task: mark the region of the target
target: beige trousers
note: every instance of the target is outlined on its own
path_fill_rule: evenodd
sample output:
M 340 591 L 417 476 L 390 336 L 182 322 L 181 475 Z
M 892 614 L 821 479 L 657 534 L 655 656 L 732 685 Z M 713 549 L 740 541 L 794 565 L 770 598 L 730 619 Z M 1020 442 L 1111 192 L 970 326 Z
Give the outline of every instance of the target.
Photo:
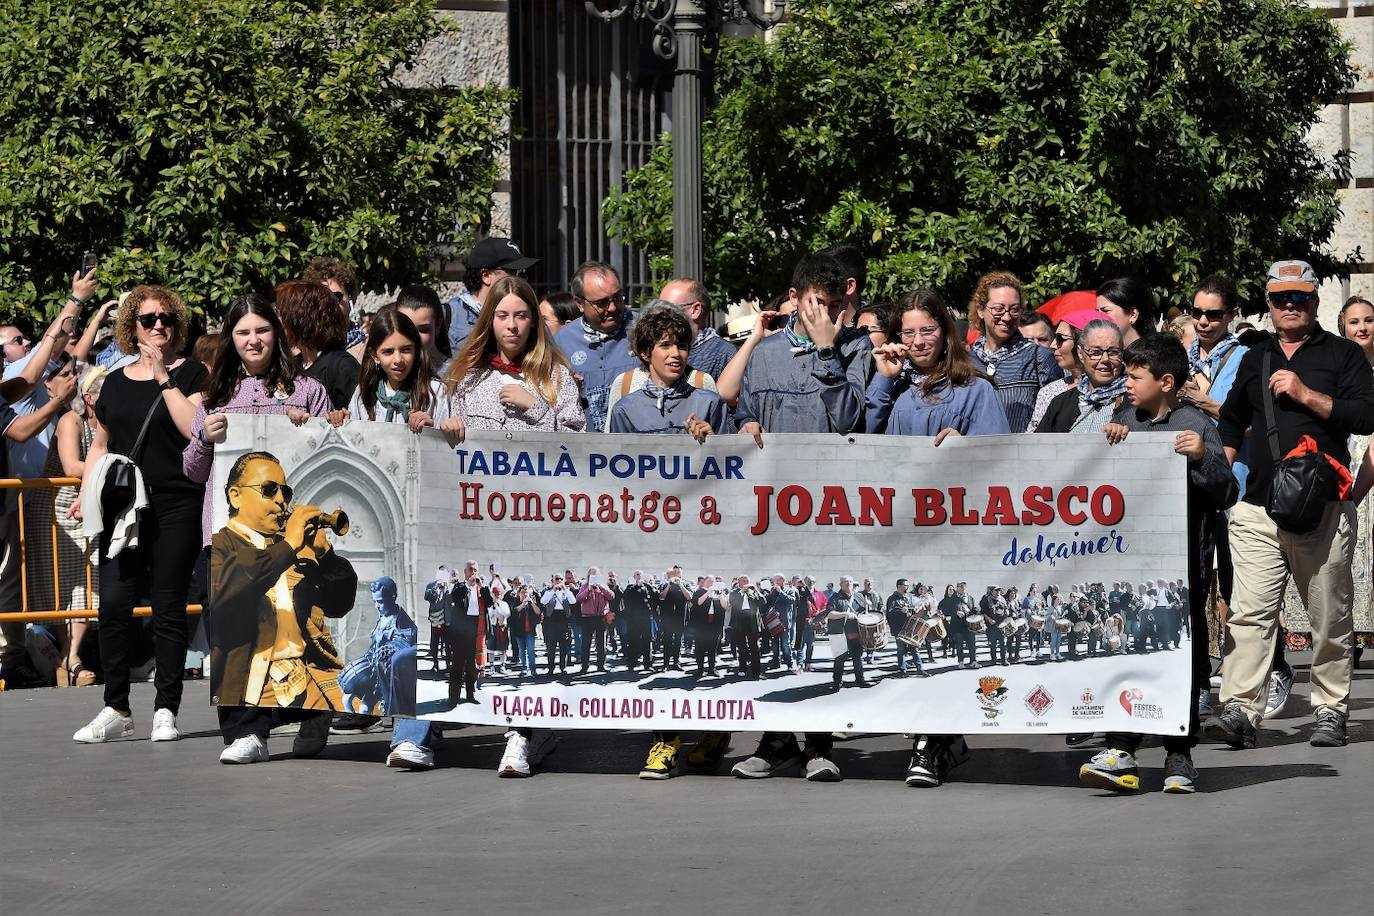
M 1241 501 L 1232 509 L 1229 531 L 1235 578 L 1227 626 L 1234 645 L 1223 666 L 1222 703 L 1239 702 L 1257 724 L 1264 710 L 1283 597 L 1290 574 L 1310 616 L 1312 636 L 1311 702 L 1314 708 L 1327 706 L 1347 715 L 1350 688 L 1353 587 L 1352 564 L 1356 540 L 1357 511 L 1353 502 L 1330 502 L 1317 530 L 1303 535 L 1280 530 L 1262 507 Z

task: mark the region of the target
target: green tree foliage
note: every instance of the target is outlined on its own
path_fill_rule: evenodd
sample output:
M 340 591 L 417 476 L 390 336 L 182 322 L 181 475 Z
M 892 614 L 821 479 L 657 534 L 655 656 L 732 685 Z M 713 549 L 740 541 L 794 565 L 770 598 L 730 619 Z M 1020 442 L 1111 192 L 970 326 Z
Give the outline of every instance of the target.
M 512 96 L 501 89 L 410 89 L 402 83 L 424 43 L 445 28 L 426 0 L 0 0 L 0 313 L 50 309 L 64 297 L 83 250 L 98 252 L 106 290 L 148 281 L 175 287 L 192 305 L 218 312 L 235 295 L 288 278 L 314 256 L 328 253 L 356 264 L 364 282 L 375 287 L 413 280 L 426 273 L 437 242 L 462 243 L 487 217 Z
M 961 305 L 984 270 L 1008 267 L 1027 280 L 1034 301 L 1130 272 L 1146 278 L 1166 301 L 1177 301 L 1202 274 L 1225 270 L 1255 292 L 1269 259 L 1304 256 L 1328 274 L 1340 265 L 1320 252 L 1340 213 L 1333 180 L 1349 180 L 1349 162 L 1324 160 L 1306 140 L 1322 106 L 1353 85 L 1347 50 L 1331 22 L 1296 0 L 933 0 L 885 4 L 864 0 L 799 0 L 775 42 L 725 41 L 717 57 L 719 102 L 704 133 L 707 282 L 726 297 L 765 296 L 784 289 L 798 253 L 853 240 L 870 256 L 870 296 L 895 295 L 917 285 L 933 285 Z M 670 270 L 671 166 L 666 145 L 605 204 L 614 233 L 648 250 L 658 272 Z

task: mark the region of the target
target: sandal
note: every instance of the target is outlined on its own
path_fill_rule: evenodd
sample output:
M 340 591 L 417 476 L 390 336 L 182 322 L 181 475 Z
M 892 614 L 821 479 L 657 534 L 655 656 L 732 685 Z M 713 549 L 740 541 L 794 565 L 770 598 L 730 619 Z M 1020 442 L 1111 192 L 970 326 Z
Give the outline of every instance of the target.
M 85 687 L 93 685 L 96 681 L 96 677 L 95 673 L 87 669 L 79 662 L 71 669 L 58 669 L 66 671 L 70 682 L 64 686 Z

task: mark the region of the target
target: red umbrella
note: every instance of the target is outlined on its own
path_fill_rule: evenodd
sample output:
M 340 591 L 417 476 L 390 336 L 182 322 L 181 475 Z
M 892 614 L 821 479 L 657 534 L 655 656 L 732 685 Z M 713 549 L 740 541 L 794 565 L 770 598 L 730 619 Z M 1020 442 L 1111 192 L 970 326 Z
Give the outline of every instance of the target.
M 1054 325 L 1065 318 L 1063 317 L 1073 312 L 1094 310 L 1096 306 L 1096 292 L 1089 290 L 1080 290 L 1063 293 L 1049 300 L 1037 309 L 1039 313 L 1044 314 Z

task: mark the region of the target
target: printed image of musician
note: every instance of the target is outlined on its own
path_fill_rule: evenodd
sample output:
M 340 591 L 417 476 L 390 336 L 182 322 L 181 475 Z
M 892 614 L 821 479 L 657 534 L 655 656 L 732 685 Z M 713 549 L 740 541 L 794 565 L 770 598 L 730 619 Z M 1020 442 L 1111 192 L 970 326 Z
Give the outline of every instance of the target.
M 326 618 L 342 618 L 353 609 L 358 578 L 350 562 L 333 551 L 327 532 L 347 533 L 348 520 L 342 510 L 328 515 L 315 506 L 292 505 L 293 493 L 278 459 L 268 452 L 249 452 L 239 457 L 230 470 L 225 488 L 230 519 L 212 538 L 208 630 L 211 653 L 211 702 L 226 706 L 253 706 L 344 711 L 338 680 L 343 663 L 328 631 Z

